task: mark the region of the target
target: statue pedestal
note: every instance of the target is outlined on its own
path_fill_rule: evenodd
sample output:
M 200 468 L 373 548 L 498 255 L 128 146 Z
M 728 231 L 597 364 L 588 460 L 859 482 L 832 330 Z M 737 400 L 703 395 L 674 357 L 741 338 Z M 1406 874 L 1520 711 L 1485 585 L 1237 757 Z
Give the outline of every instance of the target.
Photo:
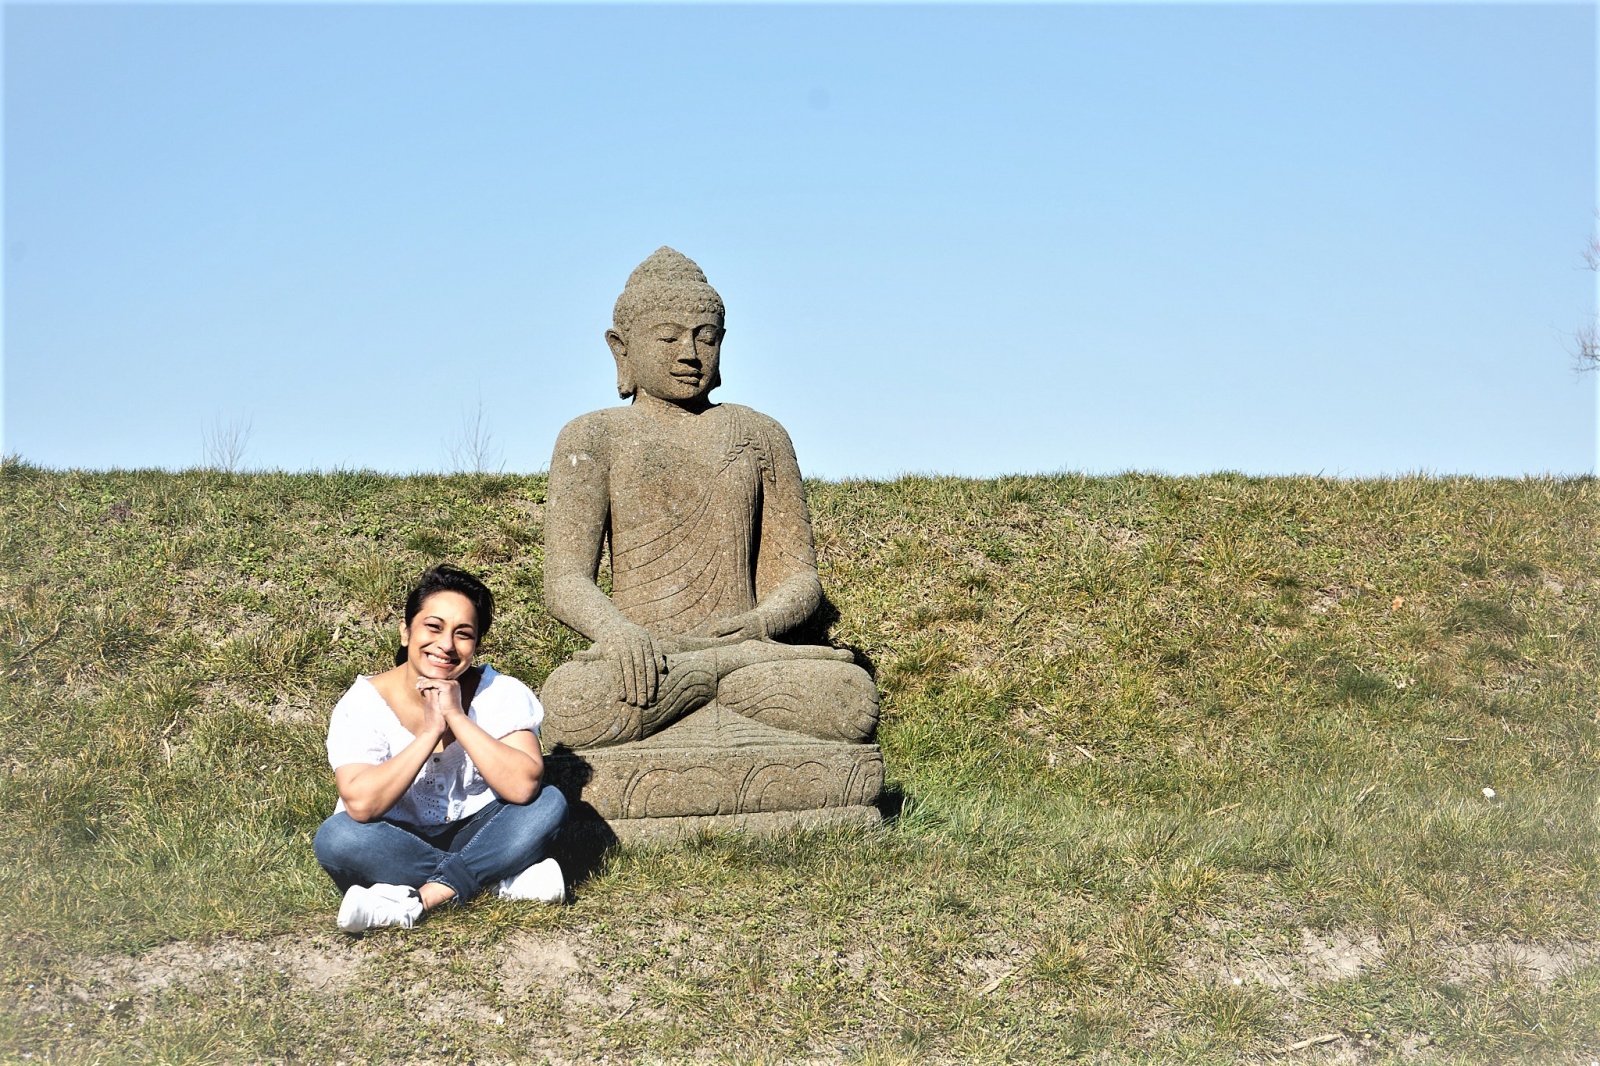
M 883 767 L 879 746 L 822 740 L 769 727 L 723 708 L 712 702 L 652 737 L 636 743 L 577 751 L 559 749 L 545 756 L 546 780 L 562 789 L 573 809 L 572 831 L 608 831 L 623 843 L 670 842 L 705 832 L 736 831 L 766 836 L 792 829 L 844 824 L 871 826 L 882 821 L 875 804 L 883 784 Z

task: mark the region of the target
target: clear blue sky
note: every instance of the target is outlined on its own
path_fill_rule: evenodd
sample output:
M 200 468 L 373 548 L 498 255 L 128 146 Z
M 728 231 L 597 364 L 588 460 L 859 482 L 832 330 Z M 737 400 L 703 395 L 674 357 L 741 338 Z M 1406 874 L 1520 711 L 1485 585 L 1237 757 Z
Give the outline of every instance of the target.
M 1573 372 L 1570 335 L 1595 312 L 1595 275 L 1582 268 L 1596 203 L 1596 6 L 1056 6 L 89 6 L 4 6 L 4 450 L 49 467 L 193 466 L 213 419 L 250 419 L 247 467 L 446 469 L 447 442 L 478 403 L 509 470 L 541 470 L 566 419 L 618 400 L 602 334 L 628 270 L 662 243 L 699 261 L 730 309 L 721 398 L 763 409 L 788 426 L 807 473 L 828 476 L 1088 470 L 1515 474 L 1589 472 L 1596 461 L 1595 378 Z

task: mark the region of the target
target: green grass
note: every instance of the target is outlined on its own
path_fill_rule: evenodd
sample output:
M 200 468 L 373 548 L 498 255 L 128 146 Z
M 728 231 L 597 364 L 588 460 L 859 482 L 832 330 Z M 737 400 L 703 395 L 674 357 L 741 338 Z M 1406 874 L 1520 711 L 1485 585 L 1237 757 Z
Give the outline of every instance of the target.
M 884 831 L 815 833 L 768 841 L 713 837 L 679 849 L 615 851 L 565 909 L 486 903 L 352 943 L 331 932 L 336 896 L 311 856 L 309 838 L 335 799 L 321 747 L 329 709 L 356 673 L 382 669 L 394 648 L 397 599 L 422 567 L 446 558 L 482 573 L 498 594 L 487 658 L 535 685 L 583 644 L 540 608 L 543 477 L 49 472 L 11 461 L 0 469 L 0 888 L 6 903 L 0 939 L 0 1057 L 113 1062 L 280 1060 L 907 1062 L 1100 1061 L 1586 1061 L 1600 1055 L 1598 728 L 1600 700 L 1600 486 L 1592 480 L 1018 477 L 987 481 L 935 478 L 809 484 L 833 639 L 857 649 L 883 688 L 882 747 L 900 814 Z

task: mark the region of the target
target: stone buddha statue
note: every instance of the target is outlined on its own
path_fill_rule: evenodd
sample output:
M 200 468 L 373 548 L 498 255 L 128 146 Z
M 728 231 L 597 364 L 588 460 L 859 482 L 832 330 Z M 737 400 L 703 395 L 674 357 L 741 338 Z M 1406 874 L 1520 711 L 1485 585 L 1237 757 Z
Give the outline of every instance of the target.
M 717 385 L 725 314 L 723 302 L 694 261 L 664 246 L 635 268 L 615 306 L 613 327 L 604 334 L 616 362 L 619 394 L 633 403 L 580 415 L 561 430 L 551 462 L 546 527 L 545 596 L 550 614 L 595 642 L 593 649 L 552 673 L 540 695 L 546 707 L 545 742 L 580 749 L 641 740 L 713 700 L 730 711 L 777 728 L 832 740 L 862 742 L 872 737 L 877 721 L 877 687 L 846 649 L 781 643 L 779 638 L 810 618 L 823 597 L 800 472 L 790 439 L 777 421 L 746 407 L 709 400 Z M 611 596 L 596 584 L 604 547 L 610 541 Z
M 883 773 L 873 738 L 878 716 L 877 686 L 847 650 L 781 641 L 816 612 L 822 597 L 806 499 L 792 443 L 778 422 L 745 406 L 710 401 L 719 383 L 725 305 L 694 261 L 664 246 L 634 269 L 615 305 L 613 327 L 604 334 L 617 368 L 619 394 L 633 402 L 584 414 L 563 427 L 551 459 L 545 531 L 545 598 L 549 613 L 595 643 L 549 675 L 540 695 L 547 712 L 541 736 L 547 751 L 579 753 L 595 766 L 617 765 L 609 817 L 748 814 L 783 807 L 858 805 L 876 797 Z M 665 781 L 649 752 L 693 750 L 670 773 L 698 781 L 699 799 L 687 795 L 682 781 L 647 803 L 640 781 Z M 609 547 L 610 595 L 598 582 Z

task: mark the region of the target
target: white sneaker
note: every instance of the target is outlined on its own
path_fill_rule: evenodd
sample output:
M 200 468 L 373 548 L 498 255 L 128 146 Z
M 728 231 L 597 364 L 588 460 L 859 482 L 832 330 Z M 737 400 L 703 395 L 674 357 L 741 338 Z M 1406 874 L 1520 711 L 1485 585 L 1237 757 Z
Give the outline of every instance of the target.
M 532 900 L 549 903 L 562 903 L 565 898 L 565 885 L 563 873 L 555 858 L 548 858 L 529 867 L 516 876 L 502 880 L 499 884 L 497 893 L 501 899 Z
M 411 928 L 423 913 L 422 901 L 417 891 L 411 887 L 382 884 L 376 884 L 370 887 L 353 886 L 345 893 L 338 917 L 338 927 L 348 933 L 359 933 L 372 928 L 395 926 Z

